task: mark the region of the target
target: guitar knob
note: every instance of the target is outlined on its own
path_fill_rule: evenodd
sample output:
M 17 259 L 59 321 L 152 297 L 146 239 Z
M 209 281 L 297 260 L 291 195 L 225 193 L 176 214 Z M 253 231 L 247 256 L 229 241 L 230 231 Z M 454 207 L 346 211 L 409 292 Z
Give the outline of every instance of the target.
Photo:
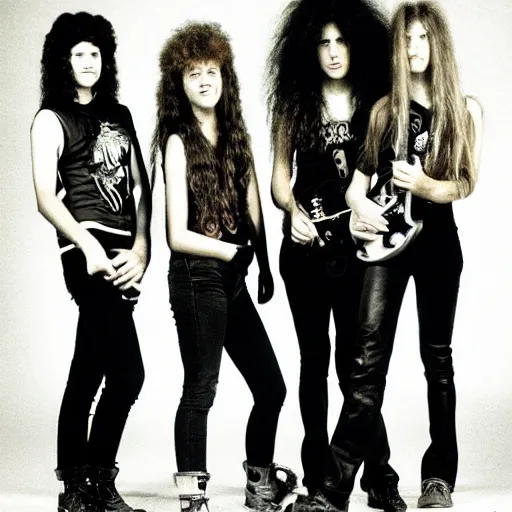
M 399 232 L 397 232 L 390 236 L 389 243 L 394 247 L 398 246 L 404 243 L 405 239 L 406 238 L 404 234 Z

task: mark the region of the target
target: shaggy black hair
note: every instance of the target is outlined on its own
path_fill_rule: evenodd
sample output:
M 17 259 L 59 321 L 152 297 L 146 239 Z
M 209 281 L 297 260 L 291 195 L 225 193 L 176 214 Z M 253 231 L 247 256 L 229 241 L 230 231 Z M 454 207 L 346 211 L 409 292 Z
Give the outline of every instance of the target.
M 114 30 L 111 23 L 100 15 L 95 15 L 85 12 L 80 12 L 75 14 L 63 13 L 55 20 L 50 31 L 46 36 L 43 48 L 43 53 L 41 61 L 41 108 L 50 108 L 69 104 L 77 99 L 76 83 L 74 79 L 70 61 L 71 49 L 80 42 L 88 42 L 96 46 L 100 49 L 102 61 L 102 68 L 100 78 L 92 91 L 104 99 L 109 99 L 116 102 L 118 89 L 117 69 L 115 55 L 117 44 Z
M 285 8 L 267 63 L 267 105 L 273 141 L 277 140 L 278 130 L 284 126 L 288 135 L 287 139 L 293 146 L 302 150 L 318 147 L 323 108 L 322 85 L 324 74 L 319 65 L 317 50 L 323 27 L 331 22 L 336 24 L 350 49 L 350 66 L 346 78 L 352 86 L 358 108 L 368 112 L 375 101 L 386 94 L 389 89 L 389 40 L 388 27 L 382 15 L 373 4 L 365 0 L 294 0 Z

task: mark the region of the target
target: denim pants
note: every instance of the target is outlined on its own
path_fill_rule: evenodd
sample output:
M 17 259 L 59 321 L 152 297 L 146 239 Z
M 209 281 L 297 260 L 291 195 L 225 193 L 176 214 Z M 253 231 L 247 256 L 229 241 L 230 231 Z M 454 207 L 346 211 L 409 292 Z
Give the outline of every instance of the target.
M 344 405 L 338 426 L 332 439 L 332 446 L 338 465 L 338 474 L 329 479 L 329 486 L 339 491 L 349 492 L 353 489 L 355 475 L 364 455 L 365 437 L 381 408 L 401 303 L 410 277 L 415 280 L 419 330 L 419 345 L 427 383 L 431 442 L 423 457 L 421 471 L 422 480 L 433 477 L 443 479 L 454 489 L 457 470 L 458 456 L 455 423 L 455 411 L 456 401 L 451 343 L 463 258 L 456 228 L 435 230 L 427 226 L 409 248 L 399 255 L 385 262 L 368 266 L 364 276 L 359 333 L 350 379 L 350 394 Z
M 107 468 L 113 468 L 124 428 L 131 407 L 136 400 L 144 382 L 144 371 L 139 344 L 133 318 L 133 304 L 123 299 L 118 289 L 98 275 L 92 276 L 87 275 L 85 257 L 81 251 L 75 248 L 62 254 L 63 271 L 67 287 L 79 308 L 79 314 L 74 353 L 59 415 L 57 449 L 58 469 L 68 469 L 88 463 Z M 127 238 L 98 232 L 93 232 L 106 250 L 127 247 Z M 89 435 L 88 428 L 91 405 L 104 377 L 105 384 L 96 408 Z
M 273 460 L 276 431 L 281 408 L 285 398 L 286 390 L 278 363 L 263 325 L 248 292 L 245 282 L 245 276 L 237 270 L 233 264 L 216 259 L 173 253 L 171 257 L 169 276 L 170 300 L 175 319 L 184 371 L 183 391 L 175 421 L 175 444 L 178 471 L 206 471 L 207 416 L 215 397 L 223 347 L 245 380 L 253 396 L 254 404 L 248 421 L 246 435 L 246 452 L 248 464 L 254 466 L 268 466 Z M 237 404 L 233 403 L 232 409 L 236 410 Z
M 348 393 L 350 363 L 357 337 L 357 319 L 364 266 L 355 257 L 354 250 L 332 255 L 329 248 L 309 248 L 294 243 L 288 238 L 284 238 L 280 255 L 280 271 L 284 281 L 297 335 L 301 357 L 299 399 L 305 434 L 302 447 L 302 461 L 304 472 L 304 484 L 312 494 L 323 485 L 324 476 L 332 463 L 332 457 L 327 429 L 328 397 L 327 381 L 331 350 L 329 335 L 330 316 L 332 311 L 336 330 L 334 358 L 339 385 L 344 396 Z M 390 452 L 384 421 L 379 413 L 373 430 L 364 441 L 366 446 L 364 472 L 360 483 L 364 489 L 398 482 L 398 476 L 389 464 Z

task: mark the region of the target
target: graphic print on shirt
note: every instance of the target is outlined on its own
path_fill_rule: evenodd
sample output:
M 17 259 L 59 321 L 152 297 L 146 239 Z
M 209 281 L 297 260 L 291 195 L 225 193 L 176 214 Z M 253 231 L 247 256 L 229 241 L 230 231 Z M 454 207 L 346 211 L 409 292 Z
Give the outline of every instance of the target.
M 123 202 L 130 194 L 130 187 L 128 170 L 130 150 L 130 139 L 127 131 L 126 131 L 118 125 L 105 122 L 100 122 L 100 131 L 94 144 L 91 150 L 91 161 L 89 162 L 91 171 L 91 175 L 94 179 L 99 191 L 114 213 L 122 212 Z
M 339 145 L 345 142 L 351 141 L 354 137 L 350 130 L 349 123 L 346 121 L 341 121 L 339 122 L 333 122 L 322 125 L 320 132 L 321 139 L 322 139 L 326 148 L 330 145 Z
M 340 178 L 344 179 L 348 177 L 349 171 L 346 157 L 344 149 L 334 149 L 333 152 L 333 159 L 338 171 Z

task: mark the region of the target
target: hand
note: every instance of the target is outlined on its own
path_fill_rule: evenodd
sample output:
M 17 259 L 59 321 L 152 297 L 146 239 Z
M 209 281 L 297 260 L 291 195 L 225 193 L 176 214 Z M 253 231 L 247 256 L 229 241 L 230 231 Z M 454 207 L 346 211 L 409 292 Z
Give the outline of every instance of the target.
M 413 194 L 417 196 L 424 197 L 428 194 L 429 184 L 430 179 L 424 172 L 419 158 L 417 155 L 413 155 L 414 162 L 411 166 L 408 162 L 401 160 L 392 162 L 393 172 L 393 183 L 397 186 L 403 189 L 408 190 Z
M 252 245 L 248 244 L 246 245 L 237 247 L 237 251 L 231 261 L 234 265 L 235 269 L 243 275 L 247 275 L 248 269 L 253 259 L 254 255 L 254 249 Z
M 141 253 L 132 249 L 113 249 L 117 254 L 112 261 L 112 265 L 116 270 L 115 275 L 107 279 L 115 286 L 124 291 L 133 287 L 137 288 L 138 283 L 140 282 L 146 269 L 147 262 L 145 254 L 141 254 Z
M 116 272 L 111 260 L 110 260 L 101 244 L 93 236 L 91 238 L 86 246 L 82 248 L 86 261 L 87 273 L 91 276 L 98 274 L 106 276 L 108 278 L 114 277 Z
M 270 269 L 259 272 L 258 281 L 258 297 L 257 299 L 259 304 L 264 304 L 268 302 L 272 299 L 274 292 L 274 284 L 272 275 Z
M 353 205 L 350 221 L 350 230 L 353 235 L 364 240 L 371 240 L 376 239 L 369 236 L 371 235 L 389 231 L 387 226 L 388 222 L 383 216 L 384 208 L 369 199 L 365 198 Z
M 349 229 L 352 237 L 358 240 L 367 241 L 372 241 L 377 239 L 379 235 L 377 233 L 368 230 L 368 225 L 360 220 L 354 212 L 352 211 L 349 222 Z
M 294 202 L 291 213 L 291 237 L 293 241 L 302 245 L 313 243 L 315 239 L 318 239 L 319 245 L 324 247 L 325 243 L 319 236 L 315 226 L 301 206 L 297 206 Z

